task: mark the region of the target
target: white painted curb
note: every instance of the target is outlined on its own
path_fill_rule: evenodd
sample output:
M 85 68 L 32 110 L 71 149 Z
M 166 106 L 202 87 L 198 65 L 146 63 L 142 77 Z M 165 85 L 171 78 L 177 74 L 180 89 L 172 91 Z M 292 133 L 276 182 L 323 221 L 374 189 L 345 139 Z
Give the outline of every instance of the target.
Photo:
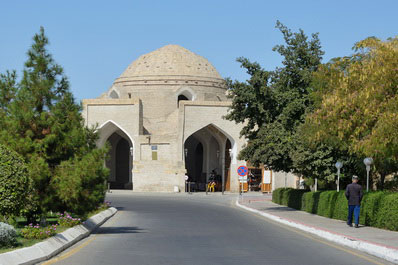
M 87 236 L 95 229 L 101 225 L 116 213 L 118 209 L 112 207 L 95 215 L 88 219 L 80 225 L 67 229 L 67 230 L 32 246 L 0 254 L 0 265 L 26 265 L 35 264 L 49 259 Z
M 239 200 L 237 200 L 236 205 L 246 210 L 260 215 L 272 220 L 301 230 L 315 235 L 338 244 L 362 251 L 367 253 L 389 261 L 398 264 L 398 250 L 375 244 L 369 242 L 356 240 L 342 235 L 336 234 L 322 230 L 286 219 L 245 206 L 239 203 Z

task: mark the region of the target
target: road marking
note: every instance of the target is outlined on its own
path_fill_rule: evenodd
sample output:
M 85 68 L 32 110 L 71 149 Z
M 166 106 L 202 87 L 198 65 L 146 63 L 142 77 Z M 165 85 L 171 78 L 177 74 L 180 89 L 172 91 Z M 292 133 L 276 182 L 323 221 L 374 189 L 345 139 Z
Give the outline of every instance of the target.
M 373 259 L 361 254 L 355 252 L 344 248 L 323 240 L 315 238 L 314 237 L 310 235 L 292 228 L 286 225 L 281 224 L 277 222 L 270 220 L 267 218 L 256 213 L 245 211 L 261 219 L 266 220 L 280 227 L 304 236 L 305 237 L 310 239 L 321 243 L 327 245 L 345 252 L 358 257 L 366 260 L 372 263 L 379 265 L 385 265 L 385 263 L 381 263 Z M 239 209 L 244 212 L 244 209 L 240 208 L 238 208 L 235 204 L 235 208 Z
M 98 234 L 94 235 L 92 235 L 87 241 L 76 247 L 68 251 L 62 255 L 58 257 L 55 257 L 50 260 L 49 260 L 45 262 L 41 264 L 43 265 L 48 265 L 53 264 L 59 261 L 66 259 L 75 254 L 81 250 L 88 245 L 98 237 Z M 117 215 L 116 218 L 112 218 L 108 225 L 111 225 L 115 223 L 120 217 L 123 212 L 119 212 L 119 211 L 115 214 Z

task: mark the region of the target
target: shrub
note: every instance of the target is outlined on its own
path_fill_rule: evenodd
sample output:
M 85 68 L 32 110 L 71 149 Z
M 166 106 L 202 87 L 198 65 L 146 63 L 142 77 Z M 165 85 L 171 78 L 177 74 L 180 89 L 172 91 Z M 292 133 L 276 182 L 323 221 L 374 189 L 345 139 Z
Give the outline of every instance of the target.
M 378 207 L 377 214 L 377 218 L 375 226 L 391 230 L 398 231 L 398 193 L 390 193 L 383 195 L 380 197 L 380 201 Z
M 296 209 L 300 209 L 310 213 L 316 214 L 327 217 L 347 221 L 348 205 L 344 190 L 339 192 L 333 191 L 307 192 L 300 190 L 295 190 L 290 188 L 276 189 L 273 195 L 273 202 L 288 206 Z M 396 231 L 398 231 L 398 193 L 388 192 L 382 192 L 373 192 L 365 193 L 361 205 L 360 224 Z M 301 203 L 297 203 L 299 199 Z
M 338 194 L 337 191 L 325 191 L 320 193 L 317 211 L 317 214 L 322 216 L 331 218 L 333 216 L 333 212 L 335 207 L 336 199 Z
M 281 204 L 281 199 L 282 193 L 280 192 L 284 189 L 283 188 L 279 188 L 275 190 L 272 193 L 272 200 L 274 203 Z
M 21 156 L 3 145 L 0 145 L 0 211 L 0 215 L 7 217 L 11 215 L 18 215 L 25 205 L 26 203 L 26 199 L 30 191 L 31 183 L 26 166 Z
M 302 190 L 290 188 L 280 188 L 273 191 L 272 196 L 272 201 L 276 203 L 280 204 L 296 209 L 300 210 L 301 208 L 302 201 L 302 197 L 306 190 Z
M 89 212 L 97 209 L 100 204 L 104 202 L 106 190 L 106 181 L 109 170 L 104 167 L 103 160 L 105 154 L 105 150 L 95 149 L 81 157 L 77 157 L 63 162 L 56 168 L 54 176 L 50 184 L 54 192 L 54 201 L 59 201 L 61 204 L 58 209 L 52 209 L 57 212 L 60 209 L 64 210 L 66 209 L 81 216 Z
M 0 222 L 0 247 L 2 247 L 15 246 L 17 243 L 17 235 L 16 231 L 13 226 L 10 225 L 2 222 Z
M 38 225 L 33 225 L 32 223 L 27 226 L 26 226 L 22 229 L 21 230 L 21 234 L 24 238 L 29 239 L 44 239 L 56 235 L 57 225 L 54 225 L 45 227 L 41 227 Z
M 319 198 L 321 192 L 307 192 L 303 194 L 302 200 L 302 204 L 301 209 L 306 211 L 307 212 L 312 213 L 316 213 L 318 208 Z
M 345 191 L 340 191 L 337 196 L 335 204 L 332 218 L 346 221 L 347 220 L 348 208 L 348 204 L 347 200 L 345 196 Z
M 365 225 L 372 226 L 376 226 L 377 222 L 377 213 L 379 209 L 379 204 L 382 197 L 386 195 L 386 193 L 384 192 L 372 192 L 368 193 L 365 193 L 362 201 L 361 206 L 360 223 Z
M 81 219 L 79 218 L 74 218 L 67 212 L 63 212 L 65 213 L 58 213 L 58 222 L 60 226 L 69 227 L 73 227 L 73 226 L 81 224 Z

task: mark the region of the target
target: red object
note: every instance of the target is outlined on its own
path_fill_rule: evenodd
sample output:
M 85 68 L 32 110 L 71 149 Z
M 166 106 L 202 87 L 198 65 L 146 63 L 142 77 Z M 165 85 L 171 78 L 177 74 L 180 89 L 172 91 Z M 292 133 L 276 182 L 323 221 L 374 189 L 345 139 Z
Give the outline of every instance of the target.
M 237 172 L 239 176 L 244 176 L 248 175 L 248 168 L 245 166 L 240 166 L 239 168 L 238 166 Z

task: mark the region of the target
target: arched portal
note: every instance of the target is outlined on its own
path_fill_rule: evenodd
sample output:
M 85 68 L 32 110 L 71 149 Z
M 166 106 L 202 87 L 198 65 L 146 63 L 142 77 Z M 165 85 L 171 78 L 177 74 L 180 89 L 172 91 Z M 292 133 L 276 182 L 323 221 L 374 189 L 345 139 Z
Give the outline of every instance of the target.
M 123 138 L 121 138 L 118 142 L 116 146 L 116 167 L 115 184 L 119 184 L 121 188 L 124 188 L 127 183 L 128 185 L 129 179 L 129 160 L 130 156 L 129 151 L 130 148 L 128 142 Z
M 231 160 L 232 148 L 231 141 L 228 139 L 227 139 L 225 147 L 224 157 L 225 157 L 224 171 L 225 183 L 225 189 L 226 191 L 230 191 L 231 177 Z
M 105 164 L 109 168 L 110 172 L 108 179 L 111 189 L 132 189 L 133 187 L 132 179 L 133 157 L 133 143 L 130 136 L 120 127 L 112 121 L 109 121 L 100 126 L 98 130 L 100 137 L 97 143 L 99 147 L 103 147 L 107 143 L 109 147 L 109 150 Z
M 131 169 L 130 165 L 131 161 L 130 146 L 128 140 L 123 137 L 121 132 L 115 132 L 107 139 L 110 149 L 107 158 L 106 165 L 110 170 L 110 174 L 108 180 L 112 189 L 131 189 Z
M 198 191 L 206 191 L 206 186 L 213 172 L 215 173 L 216 187 L 216 191 L 222 191 L 222 184 L 224 178 L 224 190 L 229 190 L 229 184 L 227 187 L 228 172 L 231 162 L 230 156 L 231 142 L 226 135 L 213 125 L 208 125 L 189 136 L 184 143 L 185 167 L 190 181 L 195 183 L 193 188 Z

